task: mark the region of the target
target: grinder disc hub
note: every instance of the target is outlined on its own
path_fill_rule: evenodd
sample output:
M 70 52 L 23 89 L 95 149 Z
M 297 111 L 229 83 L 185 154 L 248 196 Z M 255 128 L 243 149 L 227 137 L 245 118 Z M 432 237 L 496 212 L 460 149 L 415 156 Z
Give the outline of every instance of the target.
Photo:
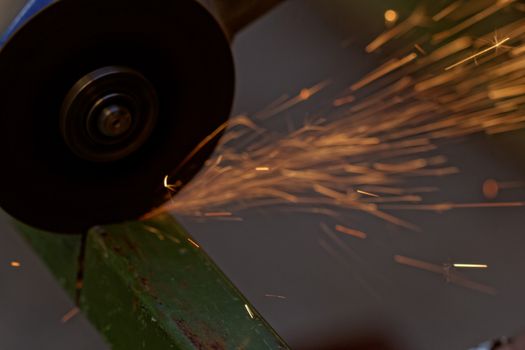
M 158 109 L 158 99 L 153 85 L 141 74 L 134 70 L 128 68 L 111 66 L 96 70 L 86 75 L 76 82 L 66 95 L 62 108 L 60 122 L 62 137 L 72 152 L 86 160 L 96 162 L 105 162 L 118 160 L 128 156 L 140 148 L 148 139 L 156 124 Z

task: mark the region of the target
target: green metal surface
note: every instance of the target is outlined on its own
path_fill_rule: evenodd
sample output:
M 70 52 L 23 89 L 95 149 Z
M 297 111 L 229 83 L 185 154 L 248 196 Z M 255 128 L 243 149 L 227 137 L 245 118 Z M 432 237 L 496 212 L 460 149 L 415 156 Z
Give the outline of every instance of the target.
M 287 349 L 288 347 L 197 244 L 171 216 L 160 216 L 151 220 L 96 228 L 90 231 L 87 238 L 80 306 L 89 319 L 105 337 L 113 349 Z M 35 249 L 63 283 L 70 292 L 74 290 L 77 262 L 81 241 L 80 236 L 60 236 L 43 233 L 21 225 L 22 230 Z
M 115 349 L 141 348 L 146 349 L 273 349 L 286 348 L 285 344 L 187 233 L 169 216 L 161 216 L 146 222 L 138 222 L 93 229 L 88 238 L 82 306 L 89 318 L 104 334 Z M 247 307 L 254 315 L 249 315 Z

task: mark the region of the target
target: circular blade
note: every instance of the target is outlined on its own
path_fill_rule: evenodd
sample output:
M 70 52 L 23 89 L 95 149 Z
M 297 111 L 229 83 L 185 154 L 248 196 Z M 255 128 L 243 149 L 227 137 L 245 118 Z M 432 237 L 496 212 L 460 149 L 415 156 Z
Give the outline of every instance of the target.
M 64 0 L 55 3 L 34 17 L 12 37 L 0 52 L 0 89 L 3 93 L 0 102 L 0 158 L 3 162 L 0 174 L 0 206 L 16 218 L 37 227 L 58 232 L 76 232 L 97 225 L 137 218 L 163 202 L 167 198 L 163 180 L 169 173 L 171 181 L 186 183 L 200 168 L 214 148 L 210 147 L 187 163 L 187 158 L 199 144 L 226 122 L 229 115 L 233 96 L 234 72 L 229 44 L 220 27 L 206 10 L 192 0 L 165 1 L 161 0 Z M 85 75 L 107 66 L 126 67 L 140 73 L 154 86 L 158 100 L 158 118 L 155 128 L 139 150 L 123 159 L 111 162 L 91 162 L 76 155 L 61 136 L 60 111 L 69 90 Z M 214 146 L 219 138 L 215 138 L 209 145 Z

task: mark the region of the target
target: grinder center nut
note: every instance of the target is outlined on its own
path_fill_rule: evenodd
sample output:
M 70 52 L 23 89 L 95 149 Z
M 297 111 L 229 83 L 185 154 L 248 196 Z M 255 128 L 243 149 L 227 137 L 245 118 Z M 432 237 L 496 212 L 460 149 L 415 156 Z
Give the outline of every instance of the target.
M 111 137 L 116 137 L 120 136 L 124 134 L 130 129 L 132 122 L 132 116 L 130 111 L 126 107 L 118 105 L 111 105 L 111 106 L 104 108 L 100 114 L 98 120 L 98 128 L 101 133 L 106 136 Z
M 158 100 L 155 89 L 151 83 L 141 74 L 134 70 L 123 67 L 110 66 L 96 70 L 86 75 L 76 82 L 66 95 L 61 111 L 60 126 L 62 137 L 71 151 L 80 158 L 94 162 L 109 162 L 123 159 L 138 150 L 149 138 L 157 122 L 158 106 Z

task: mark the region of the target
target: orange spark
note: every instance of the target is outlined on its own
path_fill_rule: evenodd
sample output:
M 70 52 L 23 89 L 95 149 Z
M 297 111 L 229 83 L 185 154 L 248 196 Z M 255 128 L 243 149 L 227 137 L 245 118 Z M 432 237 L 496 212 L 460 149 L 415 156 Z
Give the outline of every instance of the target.
M 418 8 L 404 21 L 387 31 L 381 34 L 370 43 L 365 49 L 367 53 L 371 53 L 375 51 L 387 43 L 395 38 L 404 34 L 408 32 L 425 21 L 425 17 L 423 12 L 421 8 Z
M 18 261 L 11 261 L 10 264 L 11 267 L 15 268 L 19 268 L 21 267 L 21 263 Z
M 390 9 L 386 11 L 385 10 L 384 17 L 386 22 L 391 23 L 395 23 L 398 19 L 398 13 L 394 10 Z
M 376 197 L 376 198 L 380 197 L 379 195 L 368 192 L 361 190 L 357 190 L 356 192 L 360 194 L 361 194 L 372 197 Z
M 427 53 L 419 44 L 415 44 L 414 47 L 417 50 L 422 54 L 425 55 L 427 55 Z
M 516 0 L 497 0 L 494 4 L 477 13 L 454 27 L 446 30 L 433 36 L 432 41 L 434 43 L 438 43 L 454 35 L 459 33 L 464 30 L 485 19 L 493 14 L 506 7 L 510 4 Z
M 483 184 L 482 189 L 484 196 L 488 199 L 494 199 L 498 196 L 499 192 L 499 185 L 497 181 L 492 179 L 487 179 Z
M 519 85 L 500 88 L 489 90 L 489 96 L 492 100 L 496 100 L 506 98 L 523 95 L 525 95 L 525 84 L 521 84 Z
M 73 318 L 80 313 L 80 309 L 78 307 L 74 307 L 63 316 L 61 320 L 61 323 L 66 323 L 70 321 Z
M 457 9 L 462 3 L 462 1 L 455 1 L 449 5 L 444 8 L 435 15 L 432 18 L 433 21 L 437 22 L 441 20 L 449 15 Z
M 254 170 L 261 172 L 266 172 L 270 171 L 270 167 L 256 167 L 256 169 Z
M 468 57 L 452 65 L 445 68 L 445 70 L 450 70 L 463 64 L 476 59 L 478 57 L 486 53 L 499 47 L 505 43 L 506 42 L 510 40 L 508 37 L 504 39 L 491 46 Z
M 205 213 L 204 216 L 209 217 L 229 217 L 233 216 L 233 213 L 229 212 L 207 212 L 209 213 Z
M 365 239 L 367 238 L 367 234 L 363 232 L 353 229 L 348 228 L 340 225 L 336 225 L 335 230 L 342 233 L 347 234 L 360 239 Z
M 478 291 L 484 293 L 493 295 L 496 294 L 496 290 L 493 287 L 476 282 L 469 279 L 456 272 L 452 271 L 448 268 L 447 268 L 446 264 L 442 266 L 435 264 L 416 259 L 411 258 L 399 255 L 394 256 L 394 261 L 400 264 L 420 269 L 442 275 L 446 278 L 447 282 L 453 283 L 459 286 Z
M 336 107 L 340 107 L 351 103 L 355 101 L 356 99 L 353 95 L 349 95 L 349 96 L 339 98 L 335 100 L 334 99 L 333 105 Z
M 194 241 L 190 238 L 187 238 L 188 243 L 189 242 L 197 248 L 200 248 L 200 245 L 199 245 Z
M 427 36 L 413 37 L 415 26 L 424 26 L 432 32 L 431 24 L 423 9 L 416 10 L 408 19 L 382 34 L 367 47 L 368 52 L 375 51 L 391 40 L 397 43 L 377 54 L 383 64 L 337 95 L 340 99 L 330 100 L 337 109 L 333 115 L 331 110 L 311 111 L 309 119 L 296 128 L 292 126 L 289 134 L 268 132 L 248 116 L 233 118 L 215 157 L 209 160 L 202 172 L 177 195 L 176 199 L 155 212 L 173 211 L 180 215 L 233 219 L 230 212 L 227 216 L 209 214 L 226 210 L 237 211 L 255 207 L 270 206 L 336 217 L 341 209 L 363 211 L 378 218 L 409 229 L 418 230 L 415 226 L 392 215 L 384 210 L 429 210 L 439 212 L 462 208 L 522 207 L 523 202 L 483 203 L 448 203 L 424 204 L 425 198 L 422 194 L 436 189 L 410 189 L 405 182 L 409 178 L 444 176 L 458 172 L 457 167 L 448 164 L 446 159 L 420 155 L 436 150 L 438 141 L 484 132 L 490 134 L 518 129 L 525 126 L 525 118 L 521 112 L 522 101 L 521 88 L 525 82 L 522 72 L 525 66 L 524 47 L 525 28 L 520 20 L 509 23 L 498 29 L 512 37 L 518 48 L 504 52 L 480 65 L 470 65 L 468 69 L 456 69 L 446 72 L 438 71 L 449 64 L 452 58 L 473 46 L 479 48 L 481 39 L 493 35 L 493 29 L 484 33 L 476 33 L 476 41 L 470 33 L 459 32 L 504 8 L 510 0 L 497 0 L 497 6 L 475 14 L 462 22 L 453 16 L 456 6 L 460 13 L 474 13 L 472 2 L 457 1 L 433 20 L 448 19 L 433 31 L 455 35 L 444 44 L 434 45 Z M 291 97 L 283 96 L 254 116 L 259 120 L 267 119 L 309 99 L 328 84 L 324 82 L 301 90 Z M 202 142 L 203 146 L 225 129 L 225 124 Z M 497 39 L 490 44 L 494 50 L 502 46 L 507 39 Z M 365 198 L 366 193 L 379 193 L 381 197 Z M 421 51 L 414 43 L 429 52 L 420 56 Z M 266 173 L 260 177 L 256 172 L 258 168 Z M 394 56 L 387 56 L 395 46 Z M 358 188 L 362 193 L 347 190 Z
M 415 53 L 411 53 L 403 58 L 397 59 L 393 59 L 383 65 L 374 71 L 370 73 L 361 80 L 351 86 L 351 91 L 356 91 L 371 83 L 380 78 L 396 70 L 412 61 L 419 56 Z

